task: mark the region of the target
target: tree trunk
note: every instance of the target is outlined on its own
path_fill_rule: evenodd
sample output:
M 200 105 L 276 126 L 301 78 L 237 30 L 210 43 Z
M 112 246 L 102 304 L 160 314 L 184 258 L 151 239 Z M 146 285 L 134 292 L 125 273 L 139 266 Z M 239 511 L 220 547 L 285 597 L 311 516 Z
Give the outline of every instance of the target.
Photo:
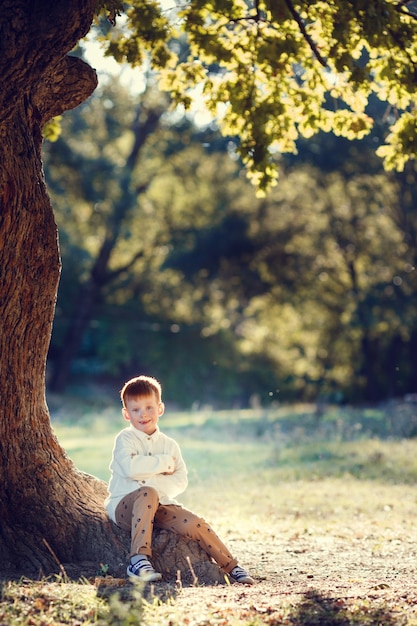
M 57 230 L 43 175 L 41 156 L 41 128 L 50 118 L 78 105 L 92 93 L 97 83 L 95 72 L 81 60 L 65 56 L 90 27 L 96 2 L 91 0 L 0 0 L 0 68 L 3 81 L 0 96 L 0 395 L 0 570 L 19 574 L 40 575 L 69 569 L 68 564 L 82 564 L 77 573 L 89 574 L 105 562 L 115 574 L 123 572 L 130 538 L 108 520 L 103 504 L 106 493 L 105 483 L 77 470 L 60 445 L 52 430 L 45 398 L 45 371 L 60 270 Z M 177 569 L 176 559 L 188 551 L 197 567 L 201 560 L 207 573 L 212 565 L 207 555 L 168 535 L 162 541 L 164 571 L 170 574 Z M 157 559 L 160 539 L 155 535 Z
M 15 0 L 1 3 L 0 22 L 1 42 L 0 67 L 3 80 L 0 101 L 0 391 L 1 400 L 0 431 L 0 567 L 23 572 L 55 572 L 58 562 L 120 559 L 121 540 L 112 528 L 103 510 L 104 484 L 78 471 L 62 449 L 53 433 L 45 400 L 45 370 L 60 270 L 57 231 L 43 176 L 41 157 L 41 127 L 50 118 L 78 105 L 90 95 L 96 86 L 96 73 L 81 60 L 65 56 L 89 29 L 96 3 L 92 0 L 53 0 Z
M 164 530 L 155 530 L 153 534 L 153 555 L 152 559 L 156 569 L 163 574 L 164 579 L 171 581 L 178 580 L 182 585 L 205 584 L 225 584 L 225 575 L 216 563 L 214 563 L 202 549 L 197 542 L 175 535 L 171 532 Z

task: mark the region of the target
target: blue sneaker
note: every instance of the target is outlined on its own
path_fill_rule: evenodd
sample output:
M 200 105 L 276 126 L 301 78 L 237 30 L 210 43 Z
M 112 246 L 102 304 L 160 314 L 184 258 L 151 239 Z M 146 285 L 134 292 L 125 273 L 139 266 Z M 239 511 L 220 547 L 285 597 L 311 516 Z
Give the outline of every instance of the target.
M 130 578 L 143 581 L 144 582 L 149 582 L 158 581 L 162 579 L 162 575 L 154 569 L 148 559 L 144 557 L 133 564 L 130 562 L 127 568 L 127 574 Z
M 232 582 L 236 582 L 241 584 L 254 585 L 255 581 L 244 569 L 239 566 L 235 566 L 228 574 Z

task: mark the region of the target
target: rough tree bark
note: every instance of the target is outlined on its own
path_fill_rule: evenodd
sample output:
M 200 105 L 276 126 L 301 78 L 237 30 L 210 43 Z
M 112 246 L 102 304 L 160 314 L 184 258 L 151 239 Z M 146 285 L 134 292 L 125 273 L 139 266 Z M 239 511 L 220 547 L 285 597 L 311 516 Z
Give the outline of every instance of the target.
M 95 89 L 97 81 L 95 71 L 79 59 L 66 56 L 76 43 L 90 28 L 96 4 L 93 0 L 0 0 L 0 67 L 2 79 L 0 94 L 0 427 L 0 569 L 29 574 L 44 574 L 55 571 L 69 563 L 91 563 L 94 568 L 105 562 L 116 572 L 123 565 L 129 539 L 109 522 L 103 507 L 106 484 L 77 470 L 60 445 L 52 430 L 45 398 L 45 369 L 53 319 L 60 266 L 56 224 L 44 181 L 41 157 L 41 129 L 48 119 L 82 103 Z

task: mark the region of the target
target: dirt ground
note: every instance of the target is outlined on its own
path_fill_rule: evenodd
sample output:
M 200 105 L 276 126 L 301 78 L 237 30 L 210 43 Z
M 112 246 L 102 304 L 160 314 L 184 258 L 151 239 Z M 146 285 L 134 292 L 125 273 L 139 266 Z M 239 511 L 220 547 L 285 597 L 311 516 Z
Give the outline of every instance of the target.
M 296 533 L 291 537 L 260 545 L 248 540 L 235 546 L 235 552 L 246 556 L 242 565 L 250 568 L 257 582 L 254 586 L 233 585 L 216 587 L 184 588 L 176 597 L 176 607 L 186 614 L 192 613 L 195 606 L 199 607 L 200 617 L 207 616 L 221 604 L 236 616 L 255 612 L 259 617 L 269 615 L 268 624 L 274 614 L 281 615 L 283 606 L 288 605 L 295 607 L 307 598 L 318 597 L 352 606 L 365 603 L 374 608 L 383 606 L 399 615 L 397 623 L 403 623 L 400 616 L 406 614 L 408 623 L 417 618 L 417 544 L 413 536 L 376 543 L 374 536 L 363 534 L 358 528 L 354 537 L 350 529 L 345 531 L 341 530 L 339 536 L 312 536 Z M 341 623 L 335 619 L 326 623 Z
M 180 586 L 163 582 L 154 584 L 145 591 L 151 607 L 150 612 L 155 611 L 155 598 L 162 600 L 157 609 L 161 623 L 172 624 L 178 623 L 199 625 L 228 624 L 266 624 L 274 626 L 278 624 L 344 626 L 352 624 L 379 624 L 383 626 L 397 626 L 405 624 L 417 624 L 417 590 L 416 585 L 417 563 L 417 541 L 411 534 L 401 539 L 386 537 L 382 540 L 376 535 L 364 533 L 368 529 L 350 528 L 333 535 L 300 533 L 260 544 L 251 540 L 236 540 L 231 546 L 235 554 L 244 555 L 240 563 L 251 571 L 257 583 L 253 586 L 242 585 Z M 153 621 L 150 614 L 149 623 Z
M 356 525 L 333 532 L 295 532 L 266 541 L 237 538 L 229 542 L 232 552 L 241 556 L 241 565 L 250 570 L 256 581 L 253 586 L 235 584 L 205 585 L 182 585 L 174 581 L 151 584 L 143 591 L 148 603 L 143 624 L 210 626 L 242 625 L 345 626 L 368 624 L 384 626 L 417 625 L 417 538 L 412 529 L 399 538 L 397 533 L 381 535 L 364 526 Z M 68 571 L 72 578 L 81 575 L 95 585 L 99 596 L 108 596 L 118 590 L 125 598 L 130 597 L 132 586 L 124 578 L 96 577 L 90 570 Z

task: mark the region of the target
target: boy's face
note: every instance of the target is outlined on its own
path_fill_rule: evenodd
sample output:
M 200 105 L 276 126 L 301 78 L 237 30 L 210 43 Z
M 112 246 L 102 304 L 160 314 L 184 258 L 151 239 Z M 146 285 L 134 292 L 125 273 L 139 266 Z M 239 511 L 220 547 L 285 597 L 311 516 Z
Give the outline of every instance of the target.
M 134 398 L 130 398 L 126 399 L 125 406 L 122 410 L 124 418 L 131 423 L 133 427 L 146 434 L 151 436 L 155 431 L 159 417 L 164 413 L 164 405 L 162 402 L 158 402 L 154 394 L 143 396 L 138 396 Z

